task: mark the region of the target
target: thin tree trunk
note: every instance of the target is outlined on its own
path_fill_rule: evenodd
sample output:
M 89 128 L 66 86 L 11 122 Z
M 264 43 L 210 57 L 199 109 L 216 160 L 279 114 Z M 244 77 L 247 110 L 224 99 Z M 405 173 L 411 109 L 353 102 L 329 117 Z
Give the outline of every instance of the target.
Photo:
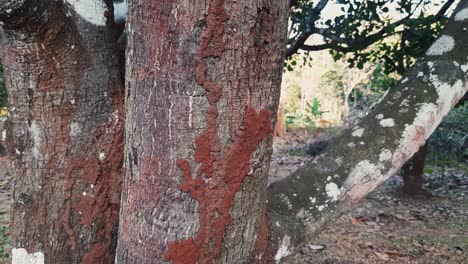
M 112 2 L 94 1 L 18 1 L 0 2 L 0 18 L 3 23 L 3 61 L 6 71 L 6 79 L 9 96 L 9 114 L 7 140 L 12 161 L 12 173 L 14 177 L 11 240 L 13 263 L 113 263 L 114 258 L 118 220 L 121 163 L 123 158 L 123 82 L 119 75 L 119 64 L 114 49 L 115 38 L 112 28 Z
M 264 252 L 266 242 L 265 224 L 267 175 L 271 153 L 272 136 L 279 98 L 288 12 L 287 1 L 258 0 L 225 1 L 219 0 L 190 2 L 178 0 L 165 1 L 129 1 L 128 29 L 129 39 L 127 50 L 128 62 L 126 103 L 127 113 L 125 167 L 119 241 L 117 251 L 117 263 L 160 263 L 167 261 L 174 263 L 251 263 Z
M 411 195 L 415 194 L 419 194 L 423 192 L 424 176 L 423 178 L 427 150 L 427 146 L 426 144 L 421 147 L 407 163 L 402 167 L 404 184 L 404 189 L 403 187 L 404 192 Z

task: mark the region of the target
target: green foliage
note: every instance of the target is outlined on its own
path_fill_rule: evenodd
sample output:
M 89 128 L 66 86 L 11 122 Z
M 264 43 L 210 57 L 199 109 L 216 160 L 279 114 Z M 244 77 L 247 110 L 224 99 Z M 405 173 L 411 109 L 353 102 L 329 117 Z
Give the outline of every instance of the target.
M 318 99 L 314 97 L 312 105 L 308 102 L 306 102 L 306 113 L 307 113 L 309 117 L 307 118 L 313 117 L 314 120 L 321 117 L 323 113 L 327 112 L 319 110 L 320 105 Z
M 285 121 L 285 127 L 289 129 L 297 129 L 302 128 L 313 129 L 315 126 L 315 122 L 327 111 L 320 111 L 320 104 L 317 98 L 314 98 L 312 104 L 306 101 L 305 113 L 300 113 L 298 112 L 286 114 Z
M 9 258 L 9 255 L 6 248 L 9 243 L 9 236 L 7 235 L 6 228 L 5 226 L 0 226 L 0 263 L 7 263 Z
M 372 1 L 352 0 L 329 1 L 328 6 L 340 11 L 335 17 L 324 17 L 323 11 L 317 15 L 314 9 L 319 1 L 299 1 L 290 14 L 289 43 L 295 42 L 301 34 L 311 30 L 309 26 L 311 16 L 316 18 L 313 22 L 315 29 L 321 28 L 312 33 L 321 35 L 327 47 L 335 60 L 339 60 L 346 56 L 350 67 L 355 67 L 362 69 L 367 62 L 382 64 L 385 73 L 397 72 L 401 74 L 419 57 L 425 52 L 440 32 L 447 20 L 445 14 L 429 15 L 429 8 L 435 6 L 444 11 L 443 7 L 429 0 L 376 0 Z M 285 64 L 285 69 L 292 71 L 297 64 L 298 58 L 290 58 Z M 304 51 L 303 65 L 310 63 L 309 51 Z M 443 5 L 448 1 L 442 1 Z
M 285 98 L 285 113 L 288 114 L 294 114 L 298 112 L 300 108 L 301 94 L 301 88 L 299 84 L 295 83 L 291 83 L 287 88 Z
M 396 84 L 396 79 L 392 77 L 388 74 L 384 72 L 384 66 L 378 63 L 373 71 L 369 81 L 360 88 L 362 89 L 357 89 L 357 93 L 351 95 L 350 99 L 356 102 L 360 105 L 370 106 L 379 100 L 385 92 Z
M 367 107 L 375 103 L 379 99 L 380 99 L 384 92 L 396 84 L 396 79 L 385 73 L 384 68 L 382 64 L 376 64 L 373 69 L 369 79 L 353 88 L 353 93 L 350 94 L 349 100 L 355 103 L 355 107 L 358 106 Z M 341 73 L 336 70 L 330 70 L 321 77 L 321 87 L 330 87 L 337 94 L 344 98 L 344 81 L 343 73 Z
M 320 85 L 321 87 L 325 87 L 327 86 L 331 88 L 335 92 L 342 95 L 343 97 L 343 86 L 344 88 L 343 81 L 343 76 L 336 70 L 331 70 L 322 75 Z
M 456 163 L 468 164 L 468 102 L 463 103 L 452 110 L 439 126 L 429 139 L 429 160 L 437 165 L 445 165 L 456 166 Z

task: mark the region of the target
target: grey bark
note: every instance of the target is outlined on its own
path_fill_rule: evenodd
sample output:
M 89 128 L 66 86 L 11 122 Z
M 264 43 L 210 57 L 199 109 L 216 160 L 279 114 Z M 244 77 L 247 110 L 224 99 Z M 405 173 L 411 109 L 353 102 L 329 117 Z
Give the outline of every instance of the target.
M 114 257 L 118 219 L 121 164 L 123 156 L 123 81 L 119 75 L 119 65 L 114 47 L 115 40 L 112 25 L 112 3 L 99 0 L 87 2 L 100 20 L 108 23 L 96 25 L 91 18 L 84 19 L 82 10 L 68 2 L 56 1 L 14 1 L 0 2 L 0 18 L 3 24 L 2 62 L 5 67 L 7 89 L 9 93 L 9 111 L 7 141 L 12 162 L 13 188 L 13 199 L 11 235 L 12 263 L 113 263 Z
M 468 36 L 465 31 L 468 26 L 468 1 L 461 1 L 456 11 L 439 38 L 429 49 L 426 54 L 381 101 L 366 117 L 336 140 L 328 152 L 318 157 L 289 177 L 271 185 L 268 191 L 268 209 L 271 232 L 271 244 L 277 244 L 283 256 L 292 252 L 297 245 L 305 241 L 305 238 L 319 231 L 328 222 L 360 200 L 382 182 L 397 172 L 401 167 L 423 144 L 448 112 L 468 90 L 467 76 L 468 70 Z
M 256 242 L 264 222 L 267 179 L 274 123 L 279 98 L 287 20 L 287 1 L 259 0 L 223 1 L 189 1 L 173 0 L 169 1 L 129 1 L 127 59 L 129 64 L 126 74 L 127 89 L 126 96 L 127 121 L 126 130 L 125 167 L 119 240 L 117 252 L 117 263 L 162 263 L 168 260 L 177 263 L 251 263 L 261 250 Z M 204 191 L 204 196 L 197 196 L 195 189 Z M 253 138 L 258 138 L 257 142 L 249 142 Z M 208 154 L 202 151 L 208 147 Z M 214 164 L 207 160 L 213 158 Z

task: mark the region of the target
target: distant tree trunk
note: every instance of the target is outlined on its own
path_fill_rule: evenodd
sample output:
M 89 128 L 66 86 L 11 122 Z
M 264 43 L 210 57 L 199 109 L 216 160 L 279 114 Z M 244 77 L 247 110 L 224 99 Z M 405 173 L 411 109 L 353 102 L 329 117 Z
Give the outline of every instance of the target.
M 193 1 L 171 0 L 167 1 L 129 1 L 127 59 L 128 63 L 126 103 L 127 113 L 125 167 L 119 241 L 117 251 L 117 263 L 161 263 L 165 260 L 180 264 L 211 263 L 252 263 L 263 256 L 267 244 L 265 219 L 266 207 L 266 188 L 274 124 L 279 99 L 289 2 L 276 0 L 206 1 Z
M 403 175 L 402 175 L 404 182 L 404 187 L 403 189 L 405 193 L 413 195 L 414 194 L 418 194 L 422 193 L 423 189 L 424 179 L 423 175 L 424 173 L 425 162 L 427 150 L 427 144 L 424 144 L 414 155 L 402 168 Z
M 274 135 L 277 137 L 282 137 L 285 135 L 284 120 L 284 105 L 280 102 L 277 113 L 277 118 L 275 126 Z
M 120 77 L 118 60 L 114 50 L 115 38 L 112 27 L 112 2 L 96 0 L 82 1 L 34 1 L 16 0 L 0 2 L 0 17 L 3 27 L 2 61 L 6 70 L 6 81 L 9 94 L 9 114 L 7 139 L 9 152 L 12 160 L 12 174 L 14 178 L 11 236 L 12 260 L 13 264 L 36 263 L 113 263 L 118 223 L 121 164 L 123 157 L 123 81 Z
M 348 127 L 349 125 L 349 117 L 350 113 L 349 100 L 349 94 L 351 91 L 347 92 L 349 91 L 345 90 L 344 99 L 343 109 L 342 116 L 342 123 L 343 127 Z

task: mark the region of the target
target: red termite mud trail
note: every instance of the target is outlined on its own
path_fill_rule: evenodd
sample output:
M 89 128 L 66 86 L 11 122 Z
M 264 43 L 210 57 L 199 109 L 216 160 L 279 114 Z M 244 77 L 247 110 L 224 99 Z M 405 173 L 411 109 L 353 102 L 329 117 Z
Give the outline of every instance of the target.
M 178 241 L 172 241 L 168 243 L 168 250 L 165 255 L 165 259 L 175 264 L 211 263 L 221 255 L 223 238 L 232 220 L 229 210 L 233 207 L 235 196 L 242 186 L 243 180 L 249 173 L 251 156 L 262 141 L 271 131 L 270 111 L 264 109 L 258 113 L 252 108 L 246 106 L 242 123 L 233 137 L 234 142 L 222 150 L 217 127 L 218 110 L 217 103 L 223 94 L 221 85 L 209 80 L 206 75 L 206 66 L 203 59 L 210 57 L 215 58 L 220 56 L 226 47 L 223 40 L 224 24 L 228 19 L 223 0 L 212 0 L 206 17 L 207 27 L 201 37 L 200 44 L 197 55 L 196 82 L 206 90 L 209 104 L 206 116 L 206 127 L 195 141 L 196 149 L 193 159 L 201 165 L 193 179 L 188 160 L 182 159 L 177 160 L 177 166 L 183 171 L 183 179 L 179 187 L 181 191 L 189 193 L 191 197 L 199 203 L 199 229 L 196 237 Z

